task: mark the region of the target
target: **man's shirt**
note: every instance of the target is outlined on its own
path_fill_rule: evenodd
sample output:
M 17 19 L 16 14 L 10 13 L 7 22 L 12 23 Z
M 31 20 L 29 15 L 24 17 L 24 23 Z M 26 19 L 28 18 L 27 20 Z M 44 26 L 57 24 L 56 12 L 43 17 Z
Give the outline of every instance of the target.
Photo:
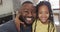
M 0 32 L 18 32 L 17 28 L 16 27 L 15 23 L 12 19 L 11 21 L 8 21 L 8 22 L 1 25 L 0 28 Z M 31 26 L 25 29 L 24 28 L 22 25 L 20 31 L 23 32 L 31 32 Z
M 24 27 L 22 24 L 20 27 L 20 32 L 31 32 L 32 30 L 32 26 L 33 25 L 29 26 Z

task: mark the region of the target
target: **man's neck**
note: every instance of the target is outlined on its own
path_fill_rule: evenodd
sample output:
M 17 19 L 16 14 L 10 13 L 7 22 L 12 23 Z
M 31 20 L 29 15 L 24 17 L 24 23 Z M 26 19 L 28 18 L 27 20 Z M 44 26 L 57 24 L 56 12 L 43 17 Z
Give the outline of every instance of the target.
M 23 32 L 31 32 L 32 26 L 31 24 L 31 26 L 23 25 L 21 23 L 20 30 Z
M 32 27 L 32 25 L 20 24 L 20 26 L 23 26 L 25 28 Z

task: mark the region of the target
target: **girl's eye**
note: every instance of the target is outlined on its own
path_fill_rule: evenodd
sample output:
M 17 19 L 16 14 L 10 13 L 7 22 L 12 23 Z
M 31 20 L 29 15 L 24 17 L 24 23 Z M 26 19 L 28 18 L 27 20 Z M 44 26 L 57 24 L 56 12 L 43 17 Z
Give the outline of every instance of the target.
M 38 12 L 38 14 L 42 14 L 42 12 Z

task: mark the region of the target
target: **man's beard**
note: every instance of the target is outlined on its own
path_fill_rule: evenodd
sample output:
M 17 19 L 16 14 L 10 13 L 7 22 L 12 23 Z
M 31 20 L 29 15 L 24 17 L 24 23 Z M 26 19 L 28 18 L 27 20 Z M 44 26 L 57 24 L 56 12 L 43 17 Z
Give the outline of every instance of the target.
M 25 17 L 24 18 L 21 14 L 19 18 L 22 22 L 25 22 L 23 23 L 27 26 L 31 26 L 34 21 L 34 18 L 35 17 L 28 17 L 33 19 L 31 20 L 33 21 L 31 24 L 27 24 L 25 20 L 26 20 Z

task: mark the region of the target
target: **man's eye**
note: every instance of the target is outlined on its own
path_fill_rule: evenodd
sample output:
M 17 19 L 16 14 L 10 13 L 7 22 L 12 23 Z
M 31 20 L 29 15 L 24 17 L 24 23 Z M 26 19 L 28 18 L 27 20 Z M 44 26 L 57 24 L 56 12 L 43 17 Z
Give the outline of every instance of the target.
M 24 11 L 27 13 L 29 11 Z
M 24 11 L 24 13 L 28 13 L 28 11 Z
M 37 12 L 33 12 L 31 13 L 35 13 Z

